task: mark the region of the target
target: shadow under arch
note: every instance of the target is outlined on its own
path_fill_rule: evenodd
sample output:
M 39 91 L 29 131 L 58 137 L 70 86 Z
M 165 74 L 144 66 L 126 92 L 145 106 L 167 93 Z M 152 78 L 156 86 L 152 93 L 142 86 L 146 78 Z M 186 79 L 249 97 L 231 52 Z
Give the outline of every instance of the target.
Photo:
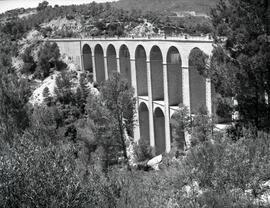
M 135 53 L 136 74 L 137 84 L 137 88 L 138 96 L 148 96 L 148 92 L 147 73 L 146 51 L 142 45 L 138 45 L 140 46 L 137 46 Z
M 105 75 L 104 58 L 104 54 L 102 46 L 99 44 L 98 43 L 95 47 L 94 51 L 95 61 L 96 75 L 96 79 L 98 83 L 99 81 L 99 83 L 105 80 Z
M 120 64 L 120 72 L 121 76 L 125 78 L 128 82 L 131 87 L 131 70 L 130 57 L 130 53 L 128 47 L 126 45 L 122 45 L 120 48 L 119 54 Z
M 107 63 L 108 75 L 109 77 L 114 73 L 112 72 L 117 72 L 117 60 L 116 51 L 115 47 L 111 44 L 110 44 L 107 49 Z
M 140 135 L 140 139 L 150 144 L 150 136 L 149 119 L 149 110 L 146 104 L 142 102 L 139 107 L 139 111 L 138 109 L 139 115 L 139 119 Z
M 158 155 L 164 153 L 166 149 L 165 132 L 165 117 L 163 112 L 159 107 L 155 109 L 154 114 L 154 127 L 155 145 L 155 151 L 156 155 Z
M 169 104 L 171 106 L 177 106 L 181 103 L 183 103 L 182 88 L 182 63 L 179 51 L 176 47 L 172 46 L 173 47 L 170 47 L 167 53 L 167 61 L 166 59 L 167 67 L 168 86 Z
M 84 44 L 83 49 L 82 47 L 83 61 L 83 68 L 84 70 L 89 72 L 92 73 L 93 73 L 92 55 L 92 52 L 90 46 L 88 44 Z
M 163 58 L 162 53 L 159 47 L 157 46 L 153 46 L 150 52 L 150 60 L 151 76 L 152 92 L 153 100 L 164 100 L 164 93 L 163 74 Z

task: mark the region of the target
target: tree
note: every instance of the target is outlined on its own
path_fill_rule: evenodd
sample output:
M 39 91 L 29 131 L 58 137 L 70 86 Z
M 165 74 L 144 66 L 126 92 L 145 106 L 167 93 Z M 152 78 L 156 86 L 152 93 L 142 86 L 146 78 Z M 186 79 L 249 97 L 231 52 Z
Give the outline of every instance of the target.
M 95 125 L 95 136 L 99 144 L 103 148 L 104 152 L 104 160 L 107 161 L 104 167 L 108 167 L 110 163 L 111 164 L 117 162 L 119 157 L 124 157 L 124 163 L 129 169 L 129 162 L 127 152 L 127 146 L 126 144 L 127 140 L 126 136 L 133 136 L 134 119 L 135 111 L 135 100 L 133 90 L 129 85 L 127 81 L 121 77 L 119 73 L 114 73 L 101 87 L 100 93 L 100 97 L 90 95 L 88 99 L 87 110 L 89 118 L 92 119 Z
M 27 103 L 29 99 L 30 95 L 30 89 L 26 80 L 24 79 L 20 79 L 14 74 L 10 68 L 1 67 L 1 62 L 0 64 L 0 123 L 0 137 L 6 142 L 10 144 L 12 143 L 13 136 L 18 133 L 22 133 L 29 125 L 29 120 L 28 111 L 29 109 Z
M 239 102 L 235 109 L 240 112 L 240 122 L 243 124 L 251 123 L 260 129 L 269 127 L 270 117 L 270 109 L 267 98 L 270 94 L 270 50 L 269 37 L 270 33 L 269 26 L 269 15 L 270 5 L 268 0 L 236 0 L 220 0 L 216 8 L 212 10 L 211 14 L 215 31 L 214 32 L 216 45 L 211 62 L 210 72 L 213 83 L 217 92 L 221 94 L 224 98 L 229 97 L 233 97 Z M 221 39 L 220 36 L 226 36 L 226 39 Z
M 39 4 L 37 8 L 37 11 L 42 11 L 46 9 L 48 7 L 49 3 L 46 1 L 44 1 L 40 3 Z
M 119 145 L 120 144 L 124 159 L 126 164 L 128 165 L 128 157 L 126 149 L 126 143 L 125 132 L 129 136 L 133 137 L 134 120 L 135 110 L 135 105 L 134 90 L 129 87 L 127 80 L 123 79 L 118 73 L 114 73 L 104 84 L 101 88 L 101 95 L 103 100 L 113 119 L 112 121 L 115 129 L 113 137 L 117 136 L 118 140 Z
M 49 76 L 51 68 L 52 69 L 54 69 L 59 70 L 65 67 L 65 64 L 59 60 L 60 56 L 60 52 L 58 47 L 56 43 L 52 43 L 46 42 L 45 43 L 41 48 L 38 54 L 38 61 L 37 65 L 36 76 L 43 79 Z

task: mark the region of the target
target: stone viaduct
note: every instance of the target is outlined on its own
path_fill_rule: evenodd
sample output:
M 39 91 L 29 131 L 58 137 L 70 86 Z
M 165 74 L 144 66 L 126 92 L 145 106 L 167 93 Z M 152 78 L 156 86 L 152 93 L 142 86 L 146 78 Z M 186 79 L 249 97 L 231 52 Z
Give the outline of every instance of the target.
M 92 73 L 94 81 L 101 82 L 107 79 L 111 75 L 113 71 L 117 71 L 125 77 L 134 89 L 137 100 L 137 124 L 134 131 L 134 138 L 139 139 L 150 140 L 150 145 L 156 148 L 156 154 L 170 151 L 172 134 L 170 126 L 170 119 L 178 108 L 178 104 L 183 104 L 188 107 L 189 111 L 193 114 L 200 106 L 205 106 L 208 110 L 209 114 L 212 114 L 212 104 L 211 81 L 200 75 L 198 71 L 194 69 L 192 61 L 190 59 L 191 55 L 194 51 L 199 50 L 210 56 L 213 48 L 213 40 L 208 37 L 193 37 L 185 36 L 178 37 L 116 38 L 68 39 L 50 39 L 49 41 L 57 43 L 60 49 L 61 54 L 66 54 L 84 69 Z M 183 135 L 183 143 L 189 144 L 188 134 Z

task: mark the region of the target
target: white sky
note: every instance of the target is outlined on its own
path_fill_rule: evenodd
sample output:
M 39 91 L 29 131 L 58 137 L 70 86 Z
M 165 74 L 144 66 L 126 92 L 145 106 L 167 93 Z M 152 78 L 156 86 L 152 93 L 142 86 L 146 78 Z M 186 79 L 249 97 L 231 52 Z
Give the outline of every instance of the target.
M 2 13 L 8 10 L 24 7 L 25 8 L 33 7 L 37 7 L 39 3 L 43 1 L 44 0 L 0 0 L 0 13 Z M 94 0 L 46 0 L 50 3 L 48 4 L 54 6 L 55 4 L 62 5 L 81 4 L 85 3 L 89 3 L 93 1 Z M 109 1 L 115 1 L 113 0 L 95 0 L 95 2 L 99 3 Z

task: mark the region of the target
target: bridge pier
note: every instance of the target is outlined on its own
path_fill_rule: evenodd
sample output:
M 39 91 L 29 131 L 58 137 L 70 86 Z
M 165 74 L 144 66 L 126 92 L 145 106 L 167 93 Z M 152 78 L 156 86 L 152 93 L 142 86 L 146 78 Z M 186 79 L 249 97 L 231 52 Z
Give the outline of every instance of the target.
M 148 91 L 148 95 L 149 101 L 148 99 L 149 115 L 149 127 L 150 145 L 153 147 L 155 147 L 155 143 L 154 126 L 154 122 L 153 113 L 154 115 L 153 109 L 153 105 L 152 90 L 151 73 L 151 66 L 150 62 L 149 57 L 146 57 L 147 69 L 147 75 Z
M 169 103 L 168 86 L 168 71 L 167 62 L 164 62 L 163 65 L 163 75 L 164 81 L 163 79 L 164 87 L 164 101 L 165 107 L 164 105 L 165 115 L 165 134 L 166 152 L 170 152 L 171 148 L 171 137 L 170 124 L 170 120 Z

